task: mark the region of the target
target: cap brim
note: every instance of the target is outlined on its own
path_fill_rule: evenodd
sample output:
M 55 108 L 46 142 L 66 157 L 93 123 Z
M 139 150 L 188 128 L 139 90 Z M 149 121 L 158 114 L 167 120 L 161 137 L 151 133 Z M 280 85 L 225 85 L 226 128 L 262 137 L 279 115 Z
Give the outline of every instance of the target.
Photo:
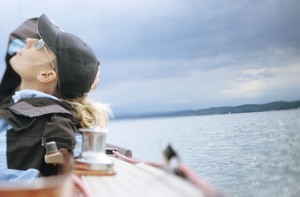
M 61 31 L 58 26 L 57 26 L 44 14 L 42 14 L 39 18 L 37 24 L 37 26 L 38 32 L 40 36 L 51 50 L 56 54 L 57 53 L 56 48 L 57 37 L 60 31 Z

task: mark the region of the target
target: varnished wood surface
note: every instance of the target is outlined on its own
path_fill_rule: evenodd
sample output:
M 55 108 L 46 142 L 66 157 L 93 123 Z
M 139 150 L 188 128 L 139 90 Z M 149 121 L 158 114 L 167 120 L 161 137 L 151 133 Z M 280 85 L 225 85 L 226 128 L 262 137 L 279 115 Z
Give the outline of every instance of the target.
M 89 187 L 94 197 L 106 197 L 160 197 L 158 196 L 175 197 L 200 197 L 204 195 L 199 189 L 189 182 L 179 177 L 156 168 L 145 164 L 131 164 L 121 160 L 114 158 L 115 166 L 115 175 L 107 176 L 80 176 L 86 186 Z

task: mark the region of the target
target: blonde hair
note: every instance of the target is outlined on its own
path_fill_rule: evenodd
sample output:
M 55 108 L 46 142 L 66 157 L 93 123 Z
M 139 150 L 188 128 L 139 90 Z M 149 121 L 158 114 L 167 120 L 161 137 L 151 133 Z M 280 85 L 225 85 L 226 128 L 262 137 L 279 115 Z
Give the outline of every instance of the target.
M 98 103 L 94 103 L 89 100 L 85 95 L 84 97 L 80 97 L 75 99 L 63 99 L 63 102 L 64 101 L 71 105 L 75 110 L 77 112 L 78 118 L 83 128 L 96 127 L 104 127 L 108 124 L 109 118 L 112 114 L 110 108 L 108 104 Z

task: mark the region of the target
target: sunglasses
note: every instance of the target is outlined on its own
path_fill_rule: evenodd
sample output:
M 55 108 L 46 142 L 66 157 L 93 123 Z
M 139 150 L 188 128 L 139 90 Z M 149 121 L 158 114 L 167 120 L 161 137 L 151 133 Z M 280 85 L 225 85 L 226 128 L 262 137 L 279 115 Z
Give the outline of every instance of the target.
M 39 49 L 44 48 L 47 54 L 49 60 L 51 64 L 53 69 L 56 70 L 55 68 L 56 68 L 52 61 L 52 60 L 49 54 L 47 49 L 46 44 L 43 40 L 44 39 L 41 39 L 36 43 L 35 48 L 39 50 Z

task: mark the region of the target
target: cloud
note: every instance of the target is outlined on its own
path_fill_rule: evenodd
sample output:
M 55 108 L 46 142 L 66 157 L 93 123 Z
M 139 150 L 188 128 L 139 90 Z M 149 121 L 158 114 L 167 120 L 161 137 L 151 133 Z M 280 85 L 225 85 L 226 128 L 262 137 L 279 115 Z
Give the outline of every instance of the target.
M 265 102 L 273 101 L 277 99 L 281 100 L 288 99 L 295 99 L 300 98 L 300 91 L 295 91 L 300 81 L 299 60 L 285 65 L 284 67 L 269 62 L 265 65 L 261 64 L 261 59 L 257 58 L 257 62 L 253 61 L 253 65 L 242 61 L 238 62 L 232 58 L 225 55 L 219 58 L 213 58 L 210 60 L 186 60 L 174 61 L 178 63 L 164 61 L 160 62 L 151 62 L 154 66 L 154 72 L 146 76 L 147 70 L 141 71 L 134 72 L 134 68 L 138 68 L 139 62 L 135 66 L 136 60 L 133 63 L 125 62 L 133 67 L 129 70 L 133 72 L 136 77 L 128 77 L 127 80 L 117 80 L 104 87 L 100 87 L 93 95 L 96 98 L 103 98 L 107 101 L 111 101 L 113 110 L 119 113 L 126 113 L 126 108 L 139 114 L 143 111 L 156 112 L 167 110 L 168 111 L 187 109 L 194 109 L 225 105 L 233 105 L 246 103 Z M 161 73 L 156 74 L 155 71 L 162 71 L 163 65 L 171 65 L 176 70 L 180 65 L 184 65 L 180 72 L 164 75 Z M 207 69 L 196 65 L 207 64 L 215 64 L 219 62 L 223 59 L 223 64 L 229 66 L 221 67 L 215 67 L 215 69 Z M 281 92 L 288 92 L 289 97 Z M 145 60 L 138 60 L 141 62 L 148 62 Z M 166 66 L 166 70 L 172 69 Z M 236 64 L 240 65 L 237 68 Z
M 82 38 L 94 49 L 101 62 L 101 83 L 99 88 L 91 94 L 94 99 L 111 103 L 114 110 L 121 113 L 174 110 L 190 108 L 202 108 L 215 106 L 272 101 L 278 99 L 290 100 L 300 98 L 297 87 L 299 75 L 299 68 L 300 36 L 299 22 L 300 14 L 298 10 L 300 2 L 296 0 L 283 1 L 279 0 L 254 1 L 248 0 L 226 0 L 222 1 L 194 0 L 161 0 L 131 1 L 115 0 L 111 1 L 97 0 L 84 1 L 58 0 L 37 2 L 32 0 L 14 0 L 6 2 L 5 9 L 1 8 L 0 17 L 8 20 L 0 20 L 0 35 L 3 41 L 0 50 L 4 57 L 8 35 L 18 25 L 29 17 L 38 16 L 43 12 L 47 13 L 58 25 Z
M 114 103 L 112 106 L 118 111 L 126 112 L 126 106 L 132 110 L 138 112 L 143 111 L 153 111 L 211 107 L 217 105 L 242 104 L 245 102 L 260 102 L 278 99 L 283 99 L 282 95 L 270 91 L 281 92 L 287 87 L 275 85 L 274 81 L 280 81 L 280 84 L 290 80 L 287 76 L 274 80 L 266 81 L 265 77 L 273 79 L 277 76 L 282 76 L 281 72 L 273 72 L 279 67 L 283 72 L 288 64 L 300 61 L 297 55 L 297 50 L 288 47 L 284 48 L 274 47 L 273 46 L 252 51 L 246 50 L 228 53 L 217 53 L 213 55 L 190 58 L 180 54 L 175 58 L 170 57 L 156 58 L 117 59 L 112 62 L 106 62 L 110 67 L 106 70 L 105 63 L 103 67 L 104 72 L 112 73 L 112 79 L 108 79 L 110 85 L 102 90 L 103 94 L 98 98 L 106 98 Z M 288 89 L 292 90 L 300 82 L 296 80 L 289 83 Z M 114 98 L 123 98 L 118 101 L 114 101 Z M 120 95 L 132 95 L 125 98 Z M 297 98 L 296 94 L 291 98 Z

